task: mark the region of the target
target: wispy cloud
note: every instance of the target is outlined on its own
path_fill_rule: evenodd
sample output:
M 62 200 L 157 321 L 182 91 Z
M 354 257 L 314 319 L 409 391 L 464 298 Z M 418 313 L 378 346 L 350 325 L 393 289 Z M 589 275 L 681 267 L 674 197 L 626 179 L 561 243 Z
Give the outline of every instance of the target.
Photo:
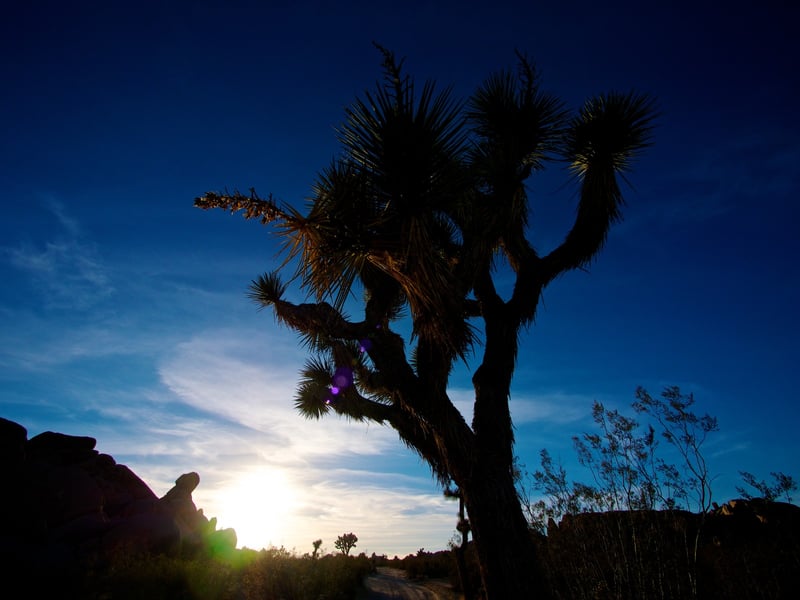
M 308 421 L 301 418 L 294 408 L 295 387 L 305 356 L 298 348 L 293 335 L 279 330 L 255 339 L 247 331 L 211 330 L 197 335 L 188 341 L 178 345 L 174 353 L 159 368 L 160 377 L 176 398 L 185 404 L 259 432 L 296 456 L 312 456 L 332 453 L 377 454 L 394 444 L 394 438 L 386 428 L 350 423 L 333 415 L 319 421 Z M 287 440 L 303 440 L 297 447 L 287 447 Z
M 5 259 L 4 275 L 13 281 L 12 286 L 30 288 L 6 299 L 0 306 L 0 369 L 5 368 L 10 372 L 31 371 L 50 371 L 77 362 L 112 356 L 137 356 L 146 361 L 153 361 L 197 330 L 211 323 L 219 324 L 264 321 L 241 289 L 220 289 L 211 283 L 191 283 L 198 268 L 187 263 L 183 257 L 167 258 L 162 254 L 156 257 L 142 257 L 126 262 L 97 260 L 97 270 L 92 274 L 87 272 L 82 280 L 76 275 L 62 277 L 59 264 L 69 262 L 65 255 L 70 255 L 73 266 L 82 259 L 74 255 L 83 247 L 86 253 L 94 252 L 90 243 L 73 241 L 76 253 L 54 256 L 45 249 L 38 253 L 29 243 L 20 243 L 13 248 L 0 248 L 0 259 Z M 71 231 L 80 231 L 76 222 L 64 227 Z M 54 318 L 52 309 L 58 309 L 58 317 Z
M 114 290 L 108 270 L 96 245 L 84 236 L 77 221 L 69 215 L 64 207 L 54 199 L 46 203 L 46 208 L 55 218 L 58 228 L 52 238 L 41 243 L 20 242 L 16 245 L 0 249 L 5 260 L 13 267 L 27 274 L 40 294 L 46 307 L 60 309 L 86 310 L 113 294 Z
M 552 392 L 539 395 L 522 396 L 512 398 L 510 405 L 513 419 L 518 424 L 544 422 L 562 425 L 576 422 L 584 419 L 590 409 L 593 397 L 581 394 L 573 394 L 561 392 Z
M 240 545 L 258 548 L 273 545 L 304 552 L 311 550 L 311 541 L 321 537 L 330 552 L 337 536 L 352 530 L 359 538 L 358 551 L 406 555 L 423 546 L 429 549 L 443 549 L 454 532 L 456 506 L 443 497 L 428 468 L 399 441 L 393 429 L 346 421 L 332 415 L 319 421 L 307 421 L 294 410 L 293 399 L 298 367 L 304 358 L 288 331 L 254 337 L 247 329 L 208 329 L 165 350 L 152 385 L 133 388 L 113 386 L 106 378 L 59 392 L 72 407 L 57 417 L 51 405 L 45 427 L 65 433 L 96 437 L 98 451 L 112 455 L 120 463 L 129 466 L 159 497 L 167 492 L 182 473 L 198 471 L 202 482 L 192 495 L 197 506 L 218 520 L 218 526 L 236 528 Z M 36 420 L 25 422 L 32 436 L 44 429 Z
M 274 544 L 305 551 L 314 538 L 328 539 L 329 549 L 337 534 L 353 530 L 360 538 L 359 549 L 368 549 L 372 538 L 372 551 L 407 553 L 424 546 L 444 548 L 455 527 L 454 507 L 444 499 L 426 467 L 398 441 L 397 434 L 388 428 L 346 421 L 333 415 L 315 422 L 302 418 L 294 408 L 293 400 L 298 371 L 305 356 L 290 333 L 278 330 L 256 338 L 246 331 L 231 329 L 206 330 L 175 346 L 157 369 L 165 392 L 146 408 L 164 416 L 162 427 L 155 427 L 150 416 L 147 436 L 137 442 L 137 454 L 128 458 L 140 465 L 138 471 L 163 494 L 183 469 L 199 471 L 202 479 L 194 500 L 210 516 L 217 516 L 221 527 L 230 526 L 241 530 L 240 545 Z M 280 526 L 273 525 L 271 539 L 257 538 L 259 528 L 238 522 L 242 517 L 230 509 L 230 490 L 255 474 L 278 470 L 293 493 L 291 506 L 284 511 Z M 418 475 L 401 474 L 409 469 Z M 138 418 L 133 412 L 123 418 Z M 191 413 L 179 416 L 185 408 Z
M 580 394 L 573 394 L 561 392 L 548 392 L 540 394 L 512 394 L 510 401 L 510 407 L 514 423 L 518 425 L 529 423 L 544 423 L 563 424 L 575 422 L 585 417 L 591 406 L 592 397 Z M 449 394 L 453 402 L 468 422 L 472 420 L 474 399 L 474 390 L 459 388 L 450 390 Z

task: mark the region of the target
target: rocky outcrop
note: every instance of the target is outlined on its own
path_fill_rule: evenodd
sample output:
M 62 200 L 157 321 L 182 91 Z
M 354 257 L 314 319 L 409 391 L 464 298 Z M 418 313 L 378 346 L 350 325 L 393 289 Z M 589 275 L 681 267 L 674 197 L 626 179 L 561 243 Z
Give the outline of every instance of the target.
M 44 432 L 28 440 L 26 428 L 17 423 L 0 417 L 0 469 L 3 485 L 0 495 L 0 512 L 5 523 L 0 530 L 0 564 L 6 572 L 48 573 L 48 577 L 77 570 L 87 565 L 102 565 L 122 555 L 153 553 L 181 556 L 236 548 L 236 533 L 231 529 L 216 531 L 216 519 L 209 520 L 193 503 L 192 493 L 200 483 L 199 474 L 192 472 L 178 477 L 173 488 L 160 498 L 129 468 L 116 462 L 113 457 L 97 451 L 95 438 Z

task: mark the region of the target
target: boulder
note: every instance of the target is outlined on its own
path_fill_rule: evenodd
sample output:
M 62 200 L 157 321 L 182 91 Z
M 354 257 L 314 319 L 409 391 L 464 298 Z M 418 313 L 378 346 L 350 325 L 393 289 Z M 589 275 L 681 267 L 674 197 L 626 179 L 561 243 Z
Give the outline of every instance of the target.
M 0 417 L 0 466 L 4 466 L 4 470 L 14 465 L 18 465 L 23 462 L 25 454 L 25 448 L 27 440 L 27 430 L 22 426 L 10 420 Z
M 199 484 L 199 476 L 195 471 L 181 475 L 175 482 L 175 486 L 166 493 L 159 501 L 161 508 L 173 518 L 180 529 L 183 536 L 196 545 L 199 541 L 197 537 L 203 535 L 209 520 L 203 515 L 202 510 L 198 510 L 193 502 L 191 494 Z
M 98 454 L 95 450 L 96 439 L 85 436 L 75 436 L 47 431 L 29 439 L 25 447 L 27 460 L 34 461 L 40 460 L 53 466 L 71 464 L 93 458 Z
M 0 537 L 0 576 L 34 577 L 43 572 L 66 577 L 66 573 L 78 573 L 88 565 L 107 564 L 123 555 L 144 554 L 163 554 L 175 556 L 200 552 L 217 553 L 221 547 L 234 550 L 237 536 L 232 529 L 216 531 L 216 520 L 209 521 L 193 502 L 192 493 L 201 482 L 197 472 L 184 473 L 175 480 L 175 486 L 160 499 L 128 466 L 118 464 L 112 456 L 97 451 L 95 437 L 69 435 L 48 431 L 28 439 L 25 426 L 0 417 L 0 463 L 4 479 L 3 492 L 0 496 L 0 510 L 5 518 Z
M 176 555 L 181 547 L 181 531 L 174 519 L 170 515 L 156 512 L 138 514 L 115 522 L 102 538 L 103 555 L 113 557 L 120 554 L 144 553 Z

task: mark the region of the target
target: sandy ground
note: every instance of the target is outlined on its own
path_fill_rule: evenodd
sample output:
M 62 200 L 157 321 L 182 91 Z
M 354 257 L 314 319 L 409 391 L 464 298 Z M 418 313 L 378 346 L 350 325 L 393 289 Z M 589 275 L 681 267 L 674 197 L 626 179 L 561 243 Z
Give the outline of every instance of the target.
M 435 580 L 422 582 L 415 582 L 407 580 L 405 571 L 386 567 L 378 567 L 378 572 L 365 580 L 366 589 L 363 595 L 359 596 L 359 600 L 461 600 L 462 596 L 454 592 L 447 582 Z

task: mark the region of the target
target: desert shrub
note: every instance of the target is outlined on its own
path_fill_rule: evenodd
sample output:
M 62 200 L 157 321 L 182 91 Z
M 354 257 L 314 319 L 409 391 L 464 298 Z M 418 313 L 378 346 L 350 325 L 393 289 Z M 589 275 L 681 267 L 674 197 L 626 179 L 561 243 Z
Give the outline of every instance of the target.
M 763 480 L 758 480 L 756 476 L 746 471 L 740 471 L 743 481 L 750 487 L 754 489 L 758 492 L 758 496 L 766 500 L 771 501 L 782 499 L 789 503 L 793 502 L 791 493 L 797 490 L 798 486 L 794 478 L 781 472 L 771 472 L 770 475 L 775 483 L 770 484 Z M 737 486 L 736 490 L 744 499 L 753 499 L 754 495 L 745 488 Z
M 638 420 L 595 402 L 592 413 L 597 430 L 573 438 L 579 462 L 591 474 L 591 483 L 570 482 L 563 466 L 554 462 L 547 449 L 541 451 L 541 468 L 530 475 L 532 491 L 521 488 L 520 495 L 528 514 L 553 597 L 558 598 L 765 598 L 795 597 L 800 582 L 800 514 L 792 505 L 770 502 L 780 497 L 790 499 L 796 485 L 792 476 L 772 472 L 773 484 L 758 480 L 748 472 L 741 473 L 745 482 L 762 495 L 762 500 L 752 500 L 732 522 L 729 511 L 712 511 L 712 476 L 702 450 L 707 437 L 718 429 L 716 418 L 706 415 L 699 416 L 693 412 L 694 398 L 674 386 L 665 388 L 658 398 L 639 387 L 632 407 L 637 416 L 649 420 L 643 427 Z M 658 442 L 666 442 L 667 454 L 674 462 L 666 461 Z M 744 490 L 737 488 L 747 499 L 752 497 Z M 747 513 L 755 505 L 760 513 Z M 536 491 L 541 497 L 531 500 Z
M 348 600 L 354 597 L 363 580 L 373 569 L 371 562 L 364 556 L 352 557 L 340 555 L 327 555 L 316 559 L 287 556 L 269 557 L 254 562 L 245 568 L 242 578 L 242 595 L 245 600 L 268 600 L 281 598 L 287 600 Z
M 405 569 L 407 576 L 411 579 L 438 578 L 450 578 L 455 574 L 456 566 L 452 551 L 427 552 L 422 548 L 415 554 L 411 554 L 405 557 L 400 563 L 400 568 Z
M 598 431 L 572 437 L 579 463 L 591 474 L 592 483 L 569 482 L 564 467 L 555 463 L 546 448 L 540 451 L 541 468 L 531 475 L 533 492 L 521 487 L 520 493 L 532 527 L 544 533 L 550 520 L 556 521 L 566 515 L 620 510 L 695 509 L 704 515 L 712 506 L 711 476 L 702 448 L 709 434 L 718 430 L 717 419 L 706 414 L 698 417 L 691 409 L 694 403 L 694 396 L 682 394 L 678 386 L 664 388 L 660 398 L 653 397 L 641 387 L 636 390 L 636 400 L 632 405 L 636 414 L 652 420 L 644 428 L 637 419 L 606 408 L 602 403 L 593 402 L 592 415 Z M 677 464 L 666 460 L 659 449 L 659 441 L 666 441 L 671 455 L 677 458 Z M 543 494 L 539 500 L 531 501 L 536 492 Z
M 82 598 L 111 598 L 123 600 L 131 600 L 145 598 L 155 600 L 181 598 L 202 600 L 233 599 L 239 586 L 238 568 L 233 564 L 203 557 L 191 559 L 187 558 L 140 554 L 123 559 L 119 558 L 106 567 L 88 571 L 84 581 Z

